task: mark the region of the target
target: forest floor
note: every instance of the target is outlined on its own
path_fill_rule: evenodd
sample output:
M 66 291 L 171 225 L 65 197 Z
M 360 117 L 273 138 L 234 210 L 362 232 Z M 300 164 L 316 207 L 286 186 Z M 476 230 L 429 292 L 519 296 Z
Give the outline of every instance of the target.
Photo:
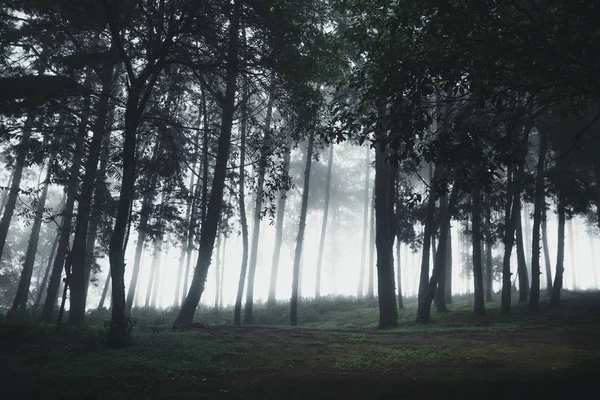
M 531 396 L 553 398 L 563 395 L 576 396 L 595 392 L 600 374 L 600 293 L 572 293 L 565 297 L 561 309 L 552 311 L 543 308 L 535 315 L 528 315 L 522 306 L 506 317 L 496 310 L 497 304 L 488 303 L 488 318 L 476 321 L 463 309 L 449 313 L 443 324 L 408 325 L 385 331 L 368 328 L 350 330 L 261 326 L 211 326 L 180 332 L 166 330 L 134 332 L 135 344 L 124 349 L 103 349 L 102 331 L 66 329 L 57 335 L 51 327 L 0 324 L 0 395 L 4 399 L 282 399 L 345 399 L 502 398 Z

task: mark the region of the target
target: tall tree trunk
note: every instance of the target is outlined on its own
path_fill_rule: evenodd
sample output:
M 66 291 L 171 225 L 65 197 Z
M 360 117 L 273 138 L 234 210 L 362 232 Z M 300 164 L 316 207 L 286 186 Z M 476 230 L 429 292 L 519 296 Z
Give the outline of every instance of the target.
M 330 147 L 326 181 L 324 210 L 322 224 L 321 233 L 318 251 L 316 284 L 316 290 L 315 297 L 318 299 L 321 295 L 321 279 L 322 263 L 325 239 L 329 211 L 329 207 L 331 183 L 332 168 L 333 164 L 334 148 L 332 143 Z
M 76 326 L 83 326 L 85 322 L 85 312 L 88 283 L 85 278 L 90 275 L 86 272 L 86 245 L 91 214 L 91 207 L 98 165 L 104 139 L 109 108 L 109 102 L 112 86 L 114 67 L 113 57 L 109 57 L 109 62 L 103 66 L 101 74 L 102 88 L 96 111 L 97 116 L 93 128 L 93 135 L 89 147 L 81 189 L 78 198 L 77 226 L 73 243 L 71 258 L 72 272 L 69 279 L 70 285 L 70 308 L 68 322 Z M 87 120 L 85 124 L 87 129 Z
M 0 201 L 0 212 L 2 212 L 5 208 L 8 198 L 12 185 L 14 174 L 14 170 L 10 175 L 9 180 L 5 188 L 3 188 L 2 192 L 2 197 Z
M 522 204 L 524 225 L 523 230 L 524 236 L 523 234 L 524 240 L 524 247 L 526 258 L 532 254 L 532 231 L 530 217 L 530 208 L 527 202 L 523 203 Z M 530 264 L 527 268 L 528 279 L 530 283 L 532 280 Z
M 541 272 L 540 265 L 540 227 L 542 216 L 542 210 L 545 206 L 545 189 L 544 184 L 545 166 L 545 162 L 547 143 L 544 131 L 539 131 L 539 137 L 540 141 L 535 185 L 534 210 L 531 249 L 532 247 L 531 278 L 531 292 L 529 306 L 529 311 L 537 311 L 539 307 L 540 285 L 540 276 Z
M 234 311 L 234 325 L 238 326 L 241 325 L 241 316 L 243 295 L 247 271 L 249 243 L 248 226 L 246 213 L 245 194 L 245 162 L 246 140 L 247 106 L 246 100 L 248 96 L 248 90 L 247 83 L 244 79 L 242 90 L 243 102 L 241 106 L 242 110 L 240 133 L 240 156 L 239 179 L 239 197 L 240 219 L 242 235 L 242 256 L 239 281 Z
M 493 301 L 493 276 L 492 253 L 493 241 L 491 229 L 491 206 L 488 204 L 486 207 L 485 213 L 486 223 L 485 221 L 486 231 L 485 249 L 486 255 L 486 275 L 485 273 L 486 281 L 486 291 L 485 295 L 486 301 Z
M 459 186 L 454 184 L 449 197 L 445 195 L 440 198 L 440 235 L 439 246 L 435 255 L 434 264 L 432 275 L 418 300 L 418 306 L 416 322 L 425 323 L 430 321 L 431 305 L 439 285 L 441 276 L 445 276 L 446 260 L 447 255 L 446 250 L 447 242 L 447 235 L 450 228 L 450 221 L 458 200 L 459 192 Z
M 374 195 L 376 226 L 377 269 L 378 283 L 379 321 L 378 328 L 383 329 L 397 325 L 398 316 L 395 292 L 394 265 L 393 249 L 396 230 L 396 219 L 394 213 L 394 207 L 396 200 L 396 179 L 397 169 L 389 164 L 387 159 L 388 153 L 376 147 L 375 156 L 375 178 Z
M 428 203 L 423 236 L 422 256 L 418 294 L 418 302 L 420 303 L 423 299 L 425 293 L 429 287 L 430 256 L 432 231 L 434 231 L 434 221 L 435 211 L 436 193 L 434 187 L 442 172 L 442 168 L 436 165 L 434 176 L 430 183 L 430 191 Z
M 552 291 L 552 276 L 551 265 L 550 254 L 547 235 L 547 225 L 546 208 L 544 204 L 542 220 L 541 223 L 541 236 L 544 255 L 545 266 L 546 284 L 546 289 L 549 295 Z
M 161 287 L 161 275 L 160 273 L 163 266 L 161 262 L 162 254 L 162 233 L 159 233 L 157 240 L 156 240 L 152 256 L 152 269 L 155 271 L 154 276 L 151 305 L 154 308 L 158 308 L 160 304 L 162 292 L 160 289 Z
M 0 221 L 0 260 L 2 256 L 11 221 L 13 216 L 20 188 L 20 184 L 25 166 L 26 157 L 29 149 L 31 135 L 35 118 L 34 113 L 29 113 L 23 127 L 23 133 L 21 141 L 17 148 L 17 153 L 10 189 L 4 209 L 4 212 Z
M 374 276 L 376 260 L 375 261 L 376 247 L 376 221 L 375 212 L 376 214 L 375 205 L 375 191 L 373 188 L 373 192 L 371 207 L 369 247 L 370 250 L 369 255 L 368 273 L 367 288 L 367 298 L 372 299 L 374 298 Z
M 174 324 L 189 324 L 193 321 L 194 315 L 204 289 L 206 278 L 211 261 L 223 200 L 224 187 L 230 150 L 232 125 L 235 108 L 235 94 L 237 87 L 238 62 L 239 42 L 238 38 L 241 12 L 241 0 L 236 0 L 232 17 L 230 21 L 229 46 L 227 60 L 226 89 L 224 98 L 222 102 L 223 110 L 220 137 L 219 135 L 217 154 L 212 187 L 207 209 L 206 221 L 202 225 L 200 236 L 200 243 L 197 262 L 190 290 Z
M 283 222 L 285 213 L 286 199 L 286 191 L 280 191 L 277 207 L 277 212 L 275 228 L 276 230 L 274 248 L 271 266 L 271 271 L 268 298 L 268 303 L 272 305 L 275 303 L 276 295 L 277 278 L 279 267 L 280 254 L 283 236 Z M 288 141 L 284 154 L 284 173 L 286 176 L 289 172 L 291 153 L 291 137 Z
M 188 288 L 181 288 L 182 284 L 182 280 L 185 261 L 187 253 L 191 250 L 187 244 L 189 232 L 189 227 L 191 220 L 191 210 L 193 201 L 195 172 L 196 166 L 194 165 L 191 170 L 189 187 L 190 187 L 189 195 L 187 200 L 185 221 L 188 228 L 188 230 L 182 242 L 180 251 L 175 294 L 175 299 L 174 303 L 177 308 L 179 306 L 181 298 L 181 292 L 186 290 Z
M 201 193 L 201 187 L 199 183 L 197 183 L 191 202 L 191 211 L 187 234 L 186 257 L 185 273 L 184 274 L 181 304 L 184 302 L 189 289 L 188 281 L 190 276 L 191 261 L 194 250 L 194 243 L 196 236 L 198 221 L 198 213 L 196 205 Z M 204 168 L 201 164 L 199 168 Z M 200 169 L 197 174 L 200 175 Z
M 310 183 L 310 176 L 312 161 L 314 135 L 311 131 L 308 141 L 308 146 L 306 152 L 306 162 L 304 174 L 304 185 L 302 195 L 300 218 L 299 227 L 297 237 L 294 258 L 292 281 L 292 289 L 290 305 L 290 325 L 295 327 L 298 323 L 298 318 L 297 314 L 298 306 L 299 282 L 300 276 L 300 264 L 302 256 L 302 251 L 306 221 Z
M 103 309 L 104 307 L 104 302 L 105 302 L 108 291 L 110 284 L 111 277 L 110 272 L 109 272 L 105 281 L 104 289 L 103 289 L 101 297 L 99 302 L 98 309 L 99 310 Z
M 125 310 L 126 314 L 130 314 L 132 309 L 133 304 L 139 278 L 140 266 L 143 249 L 148 229 L 148 223 L 152 210 L 156 192 L 156 188 L 158 183 L 158 172 L 156 168 L 161 146 L 161 139 L 158 137 L 154 148 L 151 163 L 151 174 L 149 186 L 145 191 L 140 212 L 140 219 L 138 225 L 138 235 L 131 279 L 126 300 L 126 306 Z
M 227 245 L 227 235 L 222 235 L 224 236 L 223 240 L 223 244 L 221 262 L 221 281 L 219 287 L 219 293 L 218 291 L 219 301 L 220 307 L 222 308 L 224 304 L 224 294 L 225 270 L 226 263 Z
M 518 217 L 518 193 L 514 193 L 513 168 L 513 164 L 509 163 L 507 169 L 507 187 L 505 203 L 504 218 L 505 229 L 503 238 L 504 248 L 502 274 L 502 284 L 501 307 L 502 312 L 506 313 L 510 312 L 511 306 L 512 284 L 511 279 L 511 266 L 510 261 L 514 243 L 515 233 Z
M 362 244 L 361 261 L 357 294 L 359 298 L 363 296 L 366 261 L 367 254 L 368 238 L 369 204 L 369 193 L 370 173 L 371 167 L 370 156 L 371 150 L 370 146 L 367 146 L 367 159 L 365 171 L 364 192 L 363 215 L 363 229 Z
M 445 255 L 445 270 L 444 274 L 441 274 L 439 279 L 437 291 L 435 297 L 437 312 L 447 312 L 447 304 L 450 304 L 452 300 L 452 249 L 451 228 L 450 223 L 446 234 Z
M 19 283 L 11 310 L 24 309 L 26 308 L 34 265 L 39 241 L 39 237 L 48 190 L 51 177 L 51 168 L 55 158 L 51 155 L 47 168 L 46 177 L 44 181 L 42 192 L 38 201 L 27 249 Z
M 42 300 L 46 287 L 52 264 L 60 239 L 60 232 L 57 231 L 48 259 L 43 277 L 33 307 L 36 311 L 37 310 Z
M 60 233 L 61 234 L 48 285 L 46 297 L 42 311 L 42 320 L 48 322 L 53 321 L 53 315 L 57 302 L 57 298 L 61 281 L 62 273 L 69 248 L 69 241 L 71 232 L 74 206 L 79 178 L 83 152 L 83 144 L 85 136 L 85 131 L 83 130 L 87 124 L 87 116 L 84 116 L 80 125 L 80 134 L 76 140 L 72 163 L 69 171 L 67 187 L 66 191 L 67 195 L 65 205 L 62 214 Z M 89 115 L 89 107 L 86 107 L 84 112 Z M 86 122 L 84 127 L 83 122 Z
M 481 193 L 479 188 L 474 188 L 472 192 L 473 201 L 472 208 L 472 236 L 473 258 L 474 297 L 474 313 L 475 317 L 479 317 L 485 315 L 485 311 L 483 287 L 482 264 L 482 258 L 480 242 L 482 238 L 481 215 Z
M 565 199 L 563 194 L 559 190 L 558 197 L 558 203 L 557 207 L 558 219 L 558 230 L 557 253 L 557 258 L 555 275 L 549 306 L 551 308 L 558 308 L 560 301 L 560 297 L 563 284 L 564 264 L 565 236 L 565 216 L 566 212 L 565 207 Z
M 566 224 L 568 232 L 569 238 L 568 248 L 569 252 L 570 264 L 572 283 L 572 290 L 579 290 L 576 278 L 575 263 L 574 238 L 572 218 L 567 220 Z
M 515 193 L 516 198 L 516 206 L 513 212 L 516 212 L 516 235 L 517 253 L 518 269 L 519 291 L 519 303 L 527 302 L 529 295 L 529 282 L 527 268 L 527 264 L 524 246 L 522 225 L 521 218 L 521 202 L 520 193 Z
M 215 311 L 219 311 L 220 306 L 219 302 L 219 298 L 221 282 L 220 270 L 221 266 L 221 236 L 222 235 L 218 234 L 216 244 L 217 250 L 216 254 L 215 271 L 215 296 L 214 307 Z
M 399 236 L 396 242 L 396 263 L 397 267 L 396 274 L 397 285 L 398 297 L 398 309 L 404 309 L 403 302 L 402 285 L 401 266 L 401 244 Z
M 250 257 L 248 268 L 248 279 L 246 291 L 246 302 L 244 310 L 244 324 L 253 324 L 253 303 L 255 276 L 258 257 L 261 219 L 262 205 L 266 168 L 269 161 L 271 150 L 271 131 L 270 129 L 274 99 L 271 94 L 268 104 L 265 122 L 263 141 L 259 161 L 257 168 L 257 175 L 258 175 L 253 218 L 253 230 Z

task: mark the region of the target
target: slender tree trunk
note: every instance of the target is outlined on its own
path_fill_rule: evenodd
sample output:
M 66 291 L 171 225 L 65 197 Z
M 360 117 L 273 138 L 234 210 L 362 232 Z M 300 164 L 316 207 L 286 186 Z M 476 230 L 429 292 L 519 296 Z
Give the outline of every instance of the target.
M 326 181 L 324 210 L 323 217 L 320 240 L 318 252 L 317 266 L 316 287 L 316 292 L 315 297 L 318 299 L 321 295 L 320 286 L 321 288 L 321 280 L 322 262 L 324 247 L 326 231 L 329 209 L 330 193 L 331 185 L 331 180 L 333 161 L 334 152 L 333 151 L 333 144 L 331 144 L 330 148 Z
M 558 197 L 557 214 L 558 212 L 558 231 L 557 254 L 557 259 L 555 275 L 551 296 L 548 308 L 558 308 L 560 301 L 560 297 L 563 284 L 564 266 L 565 235 L 565 216 L 566 212 L 564 195 L 559 192 Z
M 481 194 L 479 188 L 474 188 L 472 194 L 473 199 L 472 210 L 472 225 L 473 267 L 474 289 L 474 313 L 475 317 L 479 317 L 485 315 L 485 311 L 483 287 L 482 264 L 482 258 L 480 242 L 482 237 L 481 216 Z
M 524 246 L 522 225 L 521 218 L 521 204 L 520 193 L 515 193 L 515 196 L 517 196 L 516 205 L 513 212 L 516 212 L 516 234 L 517 254 L 518 268 L 519 290 L 519 303 L 527 302 L 529 295 L 529 282 L 527 268 L 527 264 Z
M 105 302 L 108 291 L 110 284 L 111 276 L 109 271 L 109 275 L 108 273 L 102 293 L 99 303 L 98 308 L 98 310 L 100 310 L 104 308 L 104 302 Z
M 546 209 L 544 204 L 542 221 L 541 222 L 541 234 L 545 265 L 546 285 L 546 289 L 549 295 L 552 291 L 552 276 L 550 254 L 547 233 L 547 224 Z
M 248 279 L 246 291 L 246 302 L 244 310 L 244 324 L 253 324 L 253 301 L 255 277 L 258 257 L 261 219 L 262 205 L 266 168 L 269 161 L 271 150 L 270 142 L 271 138 L 270 129 L 274 99 L 271 95 L 267 108 L 267 113 L 265 123 L 263 140 L 259 162 L 257 168 L 257 185 L 254 208 L 253 223 L 253 230 L 250 257 L 248 268 Z
M 486 301 L 493 301 L 493 276 L 492 253 L 493 241 L 491 229 L 491 206 L 488 204 L 486 207 L 485 213 L 486 223 L 485 221 L 487 241 L 485 239 L 486 264 L 485 262 L 486 268 L 486 294 L 485 292 Z
M 6 204 L 4 208 L 4 212 L 0 221 L 0 258 L 2 257 L 5 244 L 11 222 L 14 212 L 20 188 L 20 184 L 30 143 L 29 144 L 35 118 L 34 113 L 29 113 L 23 127 L 23 133 L 21 141 L 17 148 L 17 154 L 13 171 L 10 191 L 7 198 Z
M 368 274 L 367 287 L 367 298 L 372 299 L 374 298 L 374 273 L 376 261 L 375 259 L 376 249 L 376 239 L 375 202 L 375 191 L 373 188 L 373 192 L 371 207 L 370 227 L 369 248 L 370 249 L 369 256 Z
M 162 233 L 160 233 L 155 243 L 152 258 L 152 269 L 155 271 L 154 276 L 151 305 L 154 308 L 158 309 L 161 299 L 162 291 L 160 290 L 161 284 L 161 273 L 160 275 L 162 265 L 161 261 L 162 255 Z
M 397 282 L 398 300 L 398 309 L 404 309 L 403 302 L 402 285 L 401 268 L 401 244 L 399 236 L 396 242 L 396 262 L 397 266 L 396 277 Z
M 219 288 L 219 303 L 221 307 L 222 308 L 224 304 L 224 294 L 225 270 L 226 263 L 227 245 L 227 237 L 228 236 L 224 235 L 221 262 L 221 282 Z
M 440 276 L 440 280 L 438 284 L 438 288 L 435 299 L 436 303 L 437 312 L 447 312 L 447 304 L 452 303 L 452 245 L 451 226 L 449 226 L 446 236 L 446 240 L 445 249 L 446 253 L 445 258 L 445 273 Z
M 302 195 L 302 199 L 298 234 L 296 240 L 296 245 L 294 259 L 292 281 L 292 289 L 290 305 L 290 325 L 295 327 L 298 323 L 298 318 L 297 314 L 298 306 L 300 270 L 300 264 L 302 256 L 302 251 L 306 221 L 310 183 L 310 176 L 312 161 L 314 135 L 311 131 L 308 141 L 308 146 L 306 152 L 306 164 L 304 174 L 304 185 Z
M 547 143 L 544 131 L 539 131 L 539 138 L 540 138 L 538 159 L 536 175 L 534 205 L 533 226 L 531 248 L 532 248 L 531 291 L 529 306 L 529 311 L 536 312 L 539 308 L 540 284 L 540 276 L 541 272 L 540 265 L 540 227 L 542 216 L 542 210 L 545 206 L 545 189 L 544 184 L 545 166 L 545 162 Z
M 152 212 L 156 189 L 158 182 L 158 171 L 154 169 L 157 165 L 157 160 L 159 156 L 161 146 L 160 145 L 161 139 L 157 137 L 157 141 L 154 148 L 151 163 L 152 168 L 150 182 L 148 187 L 144 194 L 142 205 L 140 212 L 140 219 L 138 225 L 138 235 L 131 279 L 126 300 L 126 306 L 125 310 L 126 314 L 130 314 L 133 306 L 136 291 L 139 278 L 140 266 L 143 249 L 148 229 L 148 222 Z
M 35 302 L 33 307 L 36 311 L 39 306 L 44 295 L 53 260 L 60 240 L 60 233 L 57 231 L 48 259 L 45 270 L 39 290 L 37 294 Z
M 190 190 L 190 195 L 187 200 L 185 221 L 188 228 L 188 231 L 185 236 L 182 242 L 181 246 L 181 250 L 179 258 L 176 286 L 175 291 L 175 299 L 174 303 L 177 308 L 180 304 L 181 296 L 181 291 L 185 292 L 186 288 L 181 289 L 183 272 L 186 256 L 186 254 L 191 250 L 187 244 L 189 233 L 189 228 L 191 219 L 191 211 L 193 200 L 194 186 L 195 170 L 195 166 L 193 166 L 189 184 Z
M 569 238 L 569 247 L 568 247 L 570 259 L 570 265 L 572 281 L 572 287 L 574 291 L 579 289 L 576 278 L 575 263 L 574 239 L 573 227 L 572 218 L 567 220 L 566 224 L 568 232 Z
M 188 281 L 190 276 L 191 261 L 194 250 L 194 242 L 196 237 L 197 225 L 198 224 L 197 201 L 201 192 L 201 188 L 198 182 L 197 184 L 193 196 L 191 204 L 191 212 L 187 235 L 186 256 L 186 261 L 182 294 L 181 303 L 182 305 L 184 301 L 189 289 Z M 199 176 L 201 171 L 197 173 Z
M 15 312 L 18 308 L 22 310 L 26 308 L 31 283 L 31 279 L 34 267 L 36 254 L 39 241 L 39 237 L 48 190 L 51 177 L 51 167 L 55 158 L 51 155 L 47 168 L 46 177 L 44 181 L 42 192 L 38 201 L 27 249 L 19 283 L 11 310 Z
M 14 176 L 14 170 L 10 175 L 9 180 L 5 188 L 3 188 L 2 192 L 2 198 L 0 201 L 0 212 L 3 212 L 5 208 L 12 185 L 13 180 Z
M 435 183 L 441 174 L 441 167 L 437 166 L 433 178 L 430 183 L 430 193 L 428 203 L 423 236 L 422 255 L 418 295 L 418 301 L 420 304 L 426 291 L 429 287 L 430 254 L 432 233 L 434 229 L 434 222 L 435 210 L 436 194 L 434 188 Z
M 524 225 L 523 229 L 524 245 L 525 254 L 526 258 L 532 254 L 532 231 L 530 217 L 530 208 L 527 202 L 521 204 L 522 205 Z M 532 282 L 531 270 L 530 265 L 525 264 L 527 265 L 528 282 Z
M 516 227 L 519 216 L 517 212 L 518 208 L 518 193 L 514 193 L 513 170 L 513 164 L 509 163 L 507 170 L 507 186 L 504 217 L 505 228 L 503 240 L 504 244 L 503 264 L 502 273 L 502 286 L 501 309 L 504 314 L 510 312 L 511 306 L 512 285 L 511 278 L 511 266 L 510 262 L 514 241 Z
M 459 185 L 454 184 L 449 199 L 447 195 L 440 197 L 440 236 L 439 247 L 436 253 L 431 279 L 428 280 L 427 285 L 424 289 L 421 297 L 419 298 L 416 322 L 423 323 L 429 322 L 432 302 L 440 284 L 440 277 L 445 276 L 447 235 L 450 228 L 450 221 L 456 205 L 458 201 L 459 191 Z
M 245 167 L 246 135 L 247 111 L 247 104 L 245 99 L 248 97 L 248 91 L 247 82 L 244 81 L 242 89 L 243 102 L 241 106 L 242 110 L 240 137 L 240 156 L 239 179 L 239 198 L 240 216 L 242 236 L 242 256 L 239 281 L 234 311 L 234 325 L 238 326 L 241 325 L 242 302 L 247 270 L 249 245 L 248 228 L 245 199 Z
M 283 222 L 285 213 L 286 199 L 286 191 L 280 191 L 278 203 L 275 230 L 276 228 L 274 248 L 271 266 L 271 271 L 268 298 L 268 303 L 272 305 L 275 303 L 276 295 L 277 278 L 279 267 L 280 254 L 283 236 Z M 291 139 L 289 139 L 284 154 L 284 173 L 286 176 L 289 172 L 291 153 Z
M 230 22 L 229 47 L 227 59 L 226 88 L 224 99 L 222 103 L 223 109 L 221 128 L 219 139 L 212 188 L 207 208 L 206 220 L 201 227 L 200 242 L 198 258 L 190 290 L 174 324 L 189 324 L 193 321 L 194 315 L 204 289 L 206 278 L 211 261 L 223 200 L 224 187 L 230 150 L 232 125 L 235 108 L 235 94 L 237 85 L 239 41 L 238 37 L 239 31 L 241 8 L 241 0 L 236 0 L 233 7 L 234 11 Z
M 361 263 L 360 267 L 358 288 L 357 292 L 358 298 L 363 296 L 366 261 L 367 254 L 369 210 L 369 193 L 370 173 L 371 167 L 370 156 L 371 150 L 370 146 L 367 146 L 367 159 L 365 171 L 364 192 L 363 215 L 363 231 L 362 242 Z
M 93 135 L 89 147 L 81 189 L 78 197 L 77 228 L 73 243 L 71 259 L 72 271 L 70 278 L 70 308 L 68 322 L 76 326 L 83 326 L 85 322 L 85 312 L 88 282 L 86 282 L 86 275 L 89 279 L 89 274 L 86 270 L 86 245 L 91 214 L 91 207 L 99 159 L 106 130 L 106 123 L 108 115 L 110 94 L 112 89 L 112 81 L 114 69 L 114 61 L 109 61 L 101 70 L 102 89 L 96 111 L 97 116 L 93 128 Z M 84 136 L 87 129 L 87 119 L 85 125 Z
M 214 307 L 215 311 L 219 311 L 220 306 L 219 301 L 220 290 L 221 282 L 220 270 L 221 266 L 221 236 L 222 235 L 218 234 L 216 244 L 217 250 L 216 254 L 215 271 L 215 298 Z

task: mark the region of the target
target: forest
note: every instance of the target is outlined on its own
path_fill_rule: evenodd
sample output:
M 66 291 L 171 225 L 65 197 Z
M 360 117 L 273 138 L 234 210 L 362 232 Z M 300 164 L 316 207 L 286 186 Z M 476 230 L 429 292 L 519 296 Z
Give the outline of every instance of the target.
M 600 2 L 585 0 L 4 0 L 0 9 L 0 365 L 1 398 L 124 399 L 297 399 L 496 398 L 567 395 L 588 396 L 600 371 L 600 270 L 596 255 L 600 233 Z

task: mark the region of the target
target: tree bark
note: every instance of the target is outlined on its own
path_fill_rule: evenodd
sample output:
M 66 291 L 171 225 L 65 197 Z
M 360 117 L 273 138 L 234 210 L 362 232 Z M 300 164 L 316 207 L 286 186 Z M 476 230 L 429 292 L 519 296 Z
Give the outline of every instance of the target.
M 369 210 L 369 193 L 370 173 L 371 167 L 370 156 L 371 150 L 370 146 L 367 146 L 367 159 L 365 171 L 364 192 L 363 215 L 363 229 L 362 244 L 361 261 L 357 294 L 359 298 L 363 296 L 366 261 L 367 254 Z
M 430 182 L 430 193 L 428 203 L 423 236 L 422 257 L 419 283 L 418 298 L 419 304 L 423 299 L 425 293 L 429 287 L 430 254 L 432 233 L 434 230 L 434 223 L 436 195 L 434 185 L 440 177 L 442 171 L 442 167 L 436 166 L 433 178 Z
M 322 263 L 327 224 L 329 211 L 332 168 L 333 164 L 334 147 L 331 143 L 330 147 L 326 179 L 325 186 L 325 199 L 323 216 L 320 239 L 318 251 L 316 284 L 316 291 L 315 296 L 318 300 L 321 295 L 320 286 L 321 288 L 321 279 Z
M 86 272 L 86 245 L 91 214 L 91 207 L 96 179 L 96 175 L 104 138 L 109 107 L 109 101 L 112 88 L 112 81 L 114 69 L 113 57 L 109 57 L 109 61 L 103 66 L 101 74 L 102 88 L 96 111 L 97 116 L 93 129 L 93 135 L 89 147 L 81 189 L 78 198 L 77 227 L 72 248 L 71 260 L 72 270 L 70 278 L 70 307 L 68 323 L 77 326 L 83 326 L 85 322 L 85 312 L 88 283 L 85 278 L 90 275 Z M 82 134 L 86 134 L 85 130 Z
M 201 229 L 199 250 L 198 258 L 190 290 L 174 324 L 189 324 L 193 321 L 194 315 L 204 289 L 206 278 L 211 261 L 223 200 L 224 187 L 230 150 L 232 125 L 235 108 L 235 94 L 237 85 L 239 41 L 238 37 L 239 31 L 241 8 L 241 0 L 236 0 L 232 17 L 230 21 L 229 46 L 227 59 L 226 88 L 224 99 L 222 103 L 223 109 L 221 128 L 218 145 L 212 188 L 207 208 L 206 220 Z
M 491 226 L 491 206 L 486 204 L 485 216 L 486 220 L 485 224 L 486 228 L 486 235 L 487 237 L 485 241 L 486 263 L 485 262 L 486 270 L 486 290 L 485 297 L 486 301 L 493 301 L 493 276 L 492 253 L 493 241 L 492 237 Z
M 298 234 L 296 240 L 296 245 L 294 259 L 292 281 L 292 289 L 290 305 L 290 326 L 297 326 L 298 322 L 297 312 L 298 308 L 299 281 L 300 275 L 300 264 L 302 256 L 302 251 L 306 221 L 310 183 L 310 176 L 312 161 L 314 135 L 311 131 L 308 141 L 308 146 L 306 152 L 306 164 L 304 174 L 304 185 L 302 195 L 302 199 Z
M 253 301 L 255 277 L 258 257 L 261 220 L 262 202 L 266 170 L 267 165 L 271 151 L 270 143 L 271 139 L 270 129 L 274 99 L 271 95 L 267 107 L 263 139 L 257 171 L 257 184 L 254 208 L 253 223 L 253 230 L 250 257 L 248 268 L 248 279 L 246 291 L 246 301 L 244 311 L 244 324 L 253 324 Z
M 20 184 L 25 166 L 26 158 L 29 148 L 31 135 L 35 118 L 34 113 L 29 113 L 23 127 L 23 133 L 21 141 L 17 148 L 17 153 L 12 178 L 11 185 L 2 217 L 0 221 L 0 259 L 1 259 L 6 241 L 11 222 L 14 212 L 20 188 Z
M 276 295 L 277 278 L 279 267 L 279 263 L 283 234 L 283 222 L 285 213 L 286 199 L 286 191 L 280 191 L 277 208 L 275 241 L 271 267 L 271 271 L 268 298 L 268 303 L 272 305 L 275 303 Z M 286 176 L 289 172 L 290 161 L 291 155 L 291 139 L 289 139 L 284 154 L 284 172 Z
M 517 253 L 518 269 L 519 291 L 519 303 L 527 302 L 529 295 L 529 282 L 526 257 L 524 248 L 523 235 L 521 216 L 521 202 L 520 193 L 515 193 L 516 198 L 516 207 L 514 207 L 514 211 L 516 214 L 516 235 Z
M 540 277 L 541 273 L 540 264 L 540 227 L 542 216 L 542 210 L 545 206 L 545 189 L 544 184 L 545 166 L 545 162 L 547 143 L 544 131 L 539 131 L 539 138 L 540 138 L 538 159 L 536 175 L 534 205 L 532 239 L 531 286 L 531 290 L 529 306 L 529 311 L 536 312 L 539 308 L 540 284 Z
M 51 175 L 51 167 L 55 157 L 51 156 L 47 166 L 46 177 L 44 181 L 42 192 L 38 201 L 27 249 L 18 287 L 12 306 L 11 310 L 15 312 L 18 308 L 22 310 L 26 308 L 31 283 L 31 279 L 34 267 L 38 244 L 40 231 L 43 220 L 43 214 L 45 210 L 45 206 Z
M 472 236 L 473 258 L 474 297 L 474 313 L 475 317 L 485 316 L 485 311 L 483 287 L 482 264 L 482 258 L 480 242 L 482 238 L 481 221 L 481 193 L 479 188 L 474 188 L 472 192 L 473 201 L 472 208 Z
M 557 258 L 555 276 L 550 300 L 548 308 L 558 308 L 560 301 L 560 297 L 563 284 L 565 243 L 565 222 L 566 216 L 565 203 L 565 199 L 563 194 L 559 192 L 558 197 L 557 214 L 558 212 L 558 230 L 557 253 Z
M 546 285 L 546 289 L 549 295 L 552 291 L 552 274 L 551 267 L 550 254 L 547 235 L 547 225 L 546 208 L 544 203 L 543 214 L 541 224 L 541 235 L 544 257 L 545 265 Z
M 504 218 L 505 229 L 503 238 L 504 246 L 502 277 L 502 284 L 501 307 L 502 313 L 510 313 L 511 305 L 512 285 L 510 261 L 514 242 L 516 226 L 519 216 L 517 212 L 518 208 L 518 193 L 514 193 L 513 170 L 513 164 L 509 163 L 507 169 L 507 187 L 505 203 Z

